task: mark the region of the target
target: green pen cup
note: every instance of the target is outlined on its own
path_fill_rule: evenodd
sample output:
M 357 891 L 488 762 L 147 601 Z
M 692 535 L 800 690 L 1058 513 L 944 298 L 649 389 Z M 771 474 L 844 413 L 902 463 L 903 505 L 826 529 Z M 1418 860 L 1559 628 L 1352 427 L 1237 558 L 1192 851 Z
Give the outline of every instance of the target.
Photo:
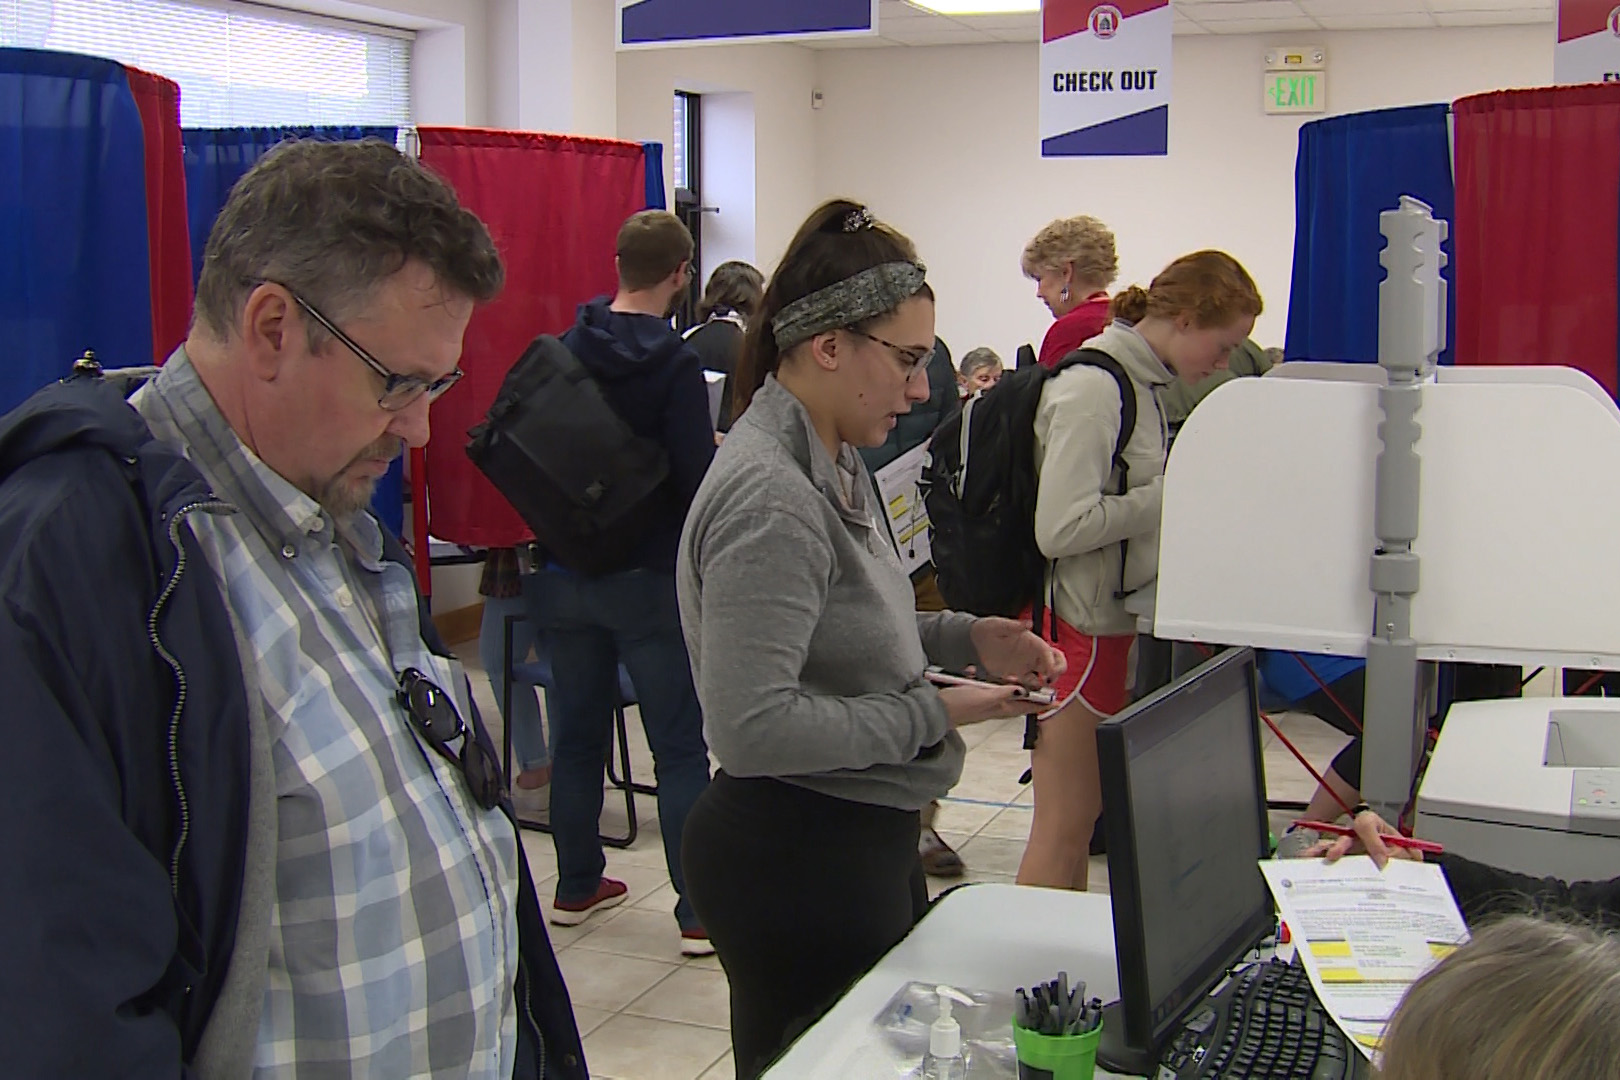
M 1100 1025 L 1089 1033 L 1070 1035 L 1046 1035 L 1023 1028 L 1015 1022 L 1013 1028 L 1017 1059 L 1019 1080 L 1092 1080 L 1095 1071 L 1096 1057 L 1102 1029 Z

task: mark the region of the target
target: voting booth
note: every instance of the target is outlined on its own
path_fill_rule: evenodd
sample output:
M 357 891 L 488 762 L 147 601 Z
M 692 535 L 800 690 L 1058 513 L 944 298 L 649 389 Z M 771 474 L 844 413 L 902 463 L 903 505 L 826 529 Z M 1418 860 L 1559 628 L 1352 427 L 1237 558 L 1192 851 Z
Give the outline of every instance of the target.
M 1437 368 L 1444 341 L 1443 223 L 1408 198 L 1382 217 L 1386 279 L 1380 287 L 1379 366 L 1290 363 L 1262 379 L 1233 380 L 1207 398 L 1182 430 L 1167 466 L 1154 632 L 1159 638 L 1367 657 L 1369 662 L 1363 792 L 1391 821 L 1408 796 L 1423 738 L 1421 661 L 1459 661 L 1620 668 L 1620 562 L 1610 549 L 1620 530 L 1620 499 L 1593 498 L 1620 474 L 1620 409 L 1591 376 L 1562 367 Z M 1454 704 L 1448 715 L 1418 801 L 1420 831 L 1460 854 L 1525 872 L 1584 878 L 1620 875 L 1620 710 L 1547 699 Z M 1265 552 L 1264 558 L 1233 558 L 1231 552 Z

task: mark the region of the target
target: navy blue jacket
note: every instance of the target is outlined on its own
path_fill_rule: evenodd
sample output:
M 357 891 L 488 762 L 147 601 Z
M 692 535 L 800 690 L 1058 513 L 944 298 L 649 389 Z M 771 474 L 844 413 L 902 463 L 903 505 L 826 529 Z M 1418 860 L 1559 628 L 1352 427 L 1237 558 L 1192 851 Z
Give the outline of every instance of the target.
M 691 502 L 715 453 L 714 434 L 700 358 L 665 321 L 649 315 L 614 313 L 604 297 L 580 307 L 577 323 L 560 338 L 597 381 L 609 403 L 637 435 L 660 443 L 668 456 L 670 471 L 665 500 L 644 524 L 645 538 L 629 567 L 673 572 L 680 534 Z
M 227 972 L 241 902 L 249 781 L 249 721 L 240 661 L 220 588 L 183 520 L 218 504 L 202 476 L 179 454 L 157 441 L 112 384 L 76 377 L 41 391 L 0 420 L 0 720 L 5 730 L 0 787 L 0 1077 L 185 1077 Z M 529 988 L 534 1024 L 520 1012 L 516 1078 L 536 1080 L 540 1067 L 534 1026 L 545 1034 L 545 1078 L 583 1080 L 587 1075 L 578 1033 L 520 844 L 520 1003 Z M 436 652 L 445 653 L 423 608 L 424 638 Z M 406 561 L 398 541 L 389 536 L 385 557 Z

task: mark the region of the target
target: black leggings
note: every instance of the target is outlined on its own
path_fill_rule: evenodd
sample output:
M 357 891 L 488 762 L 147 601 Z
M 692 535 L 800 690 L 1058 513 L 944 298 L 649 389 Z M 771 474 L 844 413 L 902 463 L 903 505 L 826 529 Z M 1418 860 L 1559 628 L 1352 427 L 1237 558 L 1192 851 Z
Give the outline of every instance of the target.
M 926 885 L 918 854 L 919 814 L 838 799 L 769 778 L 736 778 L 719 771 L 688 815 L 681 849 L 688 896 L 730 980 L 732 1043 L 738 1080 L 754 1078 L 910 931 L 927 909 Z

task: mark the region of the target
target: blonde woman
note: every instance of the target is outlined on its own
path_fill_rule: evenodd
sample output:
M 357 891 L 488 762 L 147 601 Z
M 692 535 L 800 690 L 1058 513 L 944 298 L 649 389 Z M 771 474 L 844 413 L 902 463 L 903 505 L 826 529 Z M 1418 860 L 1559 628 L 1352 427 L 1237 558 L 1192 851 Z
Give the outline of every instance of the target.
M 1113 234 L 1100 220 L 1084 215 L 1055 220 L 1041 230 L 1027 246 L 1020 261 L 1024 275 L 1037 283 L 1037 295 L 1056 319 L 1045 336 L 1039 354 L 1040 364 L 1051 369 L 1065 356 L 1102 332 L 1110 320 L 1110 299 L 1107 291 L 1117 277 L 1118 263 Z
M 1620 1076 L 1620 941 L 1591 929 L 1518 915 L 1483 929 L 1410 988 L 1392 1020 L 1383 1047 L 1383 1080 L 1617 1080 Z

